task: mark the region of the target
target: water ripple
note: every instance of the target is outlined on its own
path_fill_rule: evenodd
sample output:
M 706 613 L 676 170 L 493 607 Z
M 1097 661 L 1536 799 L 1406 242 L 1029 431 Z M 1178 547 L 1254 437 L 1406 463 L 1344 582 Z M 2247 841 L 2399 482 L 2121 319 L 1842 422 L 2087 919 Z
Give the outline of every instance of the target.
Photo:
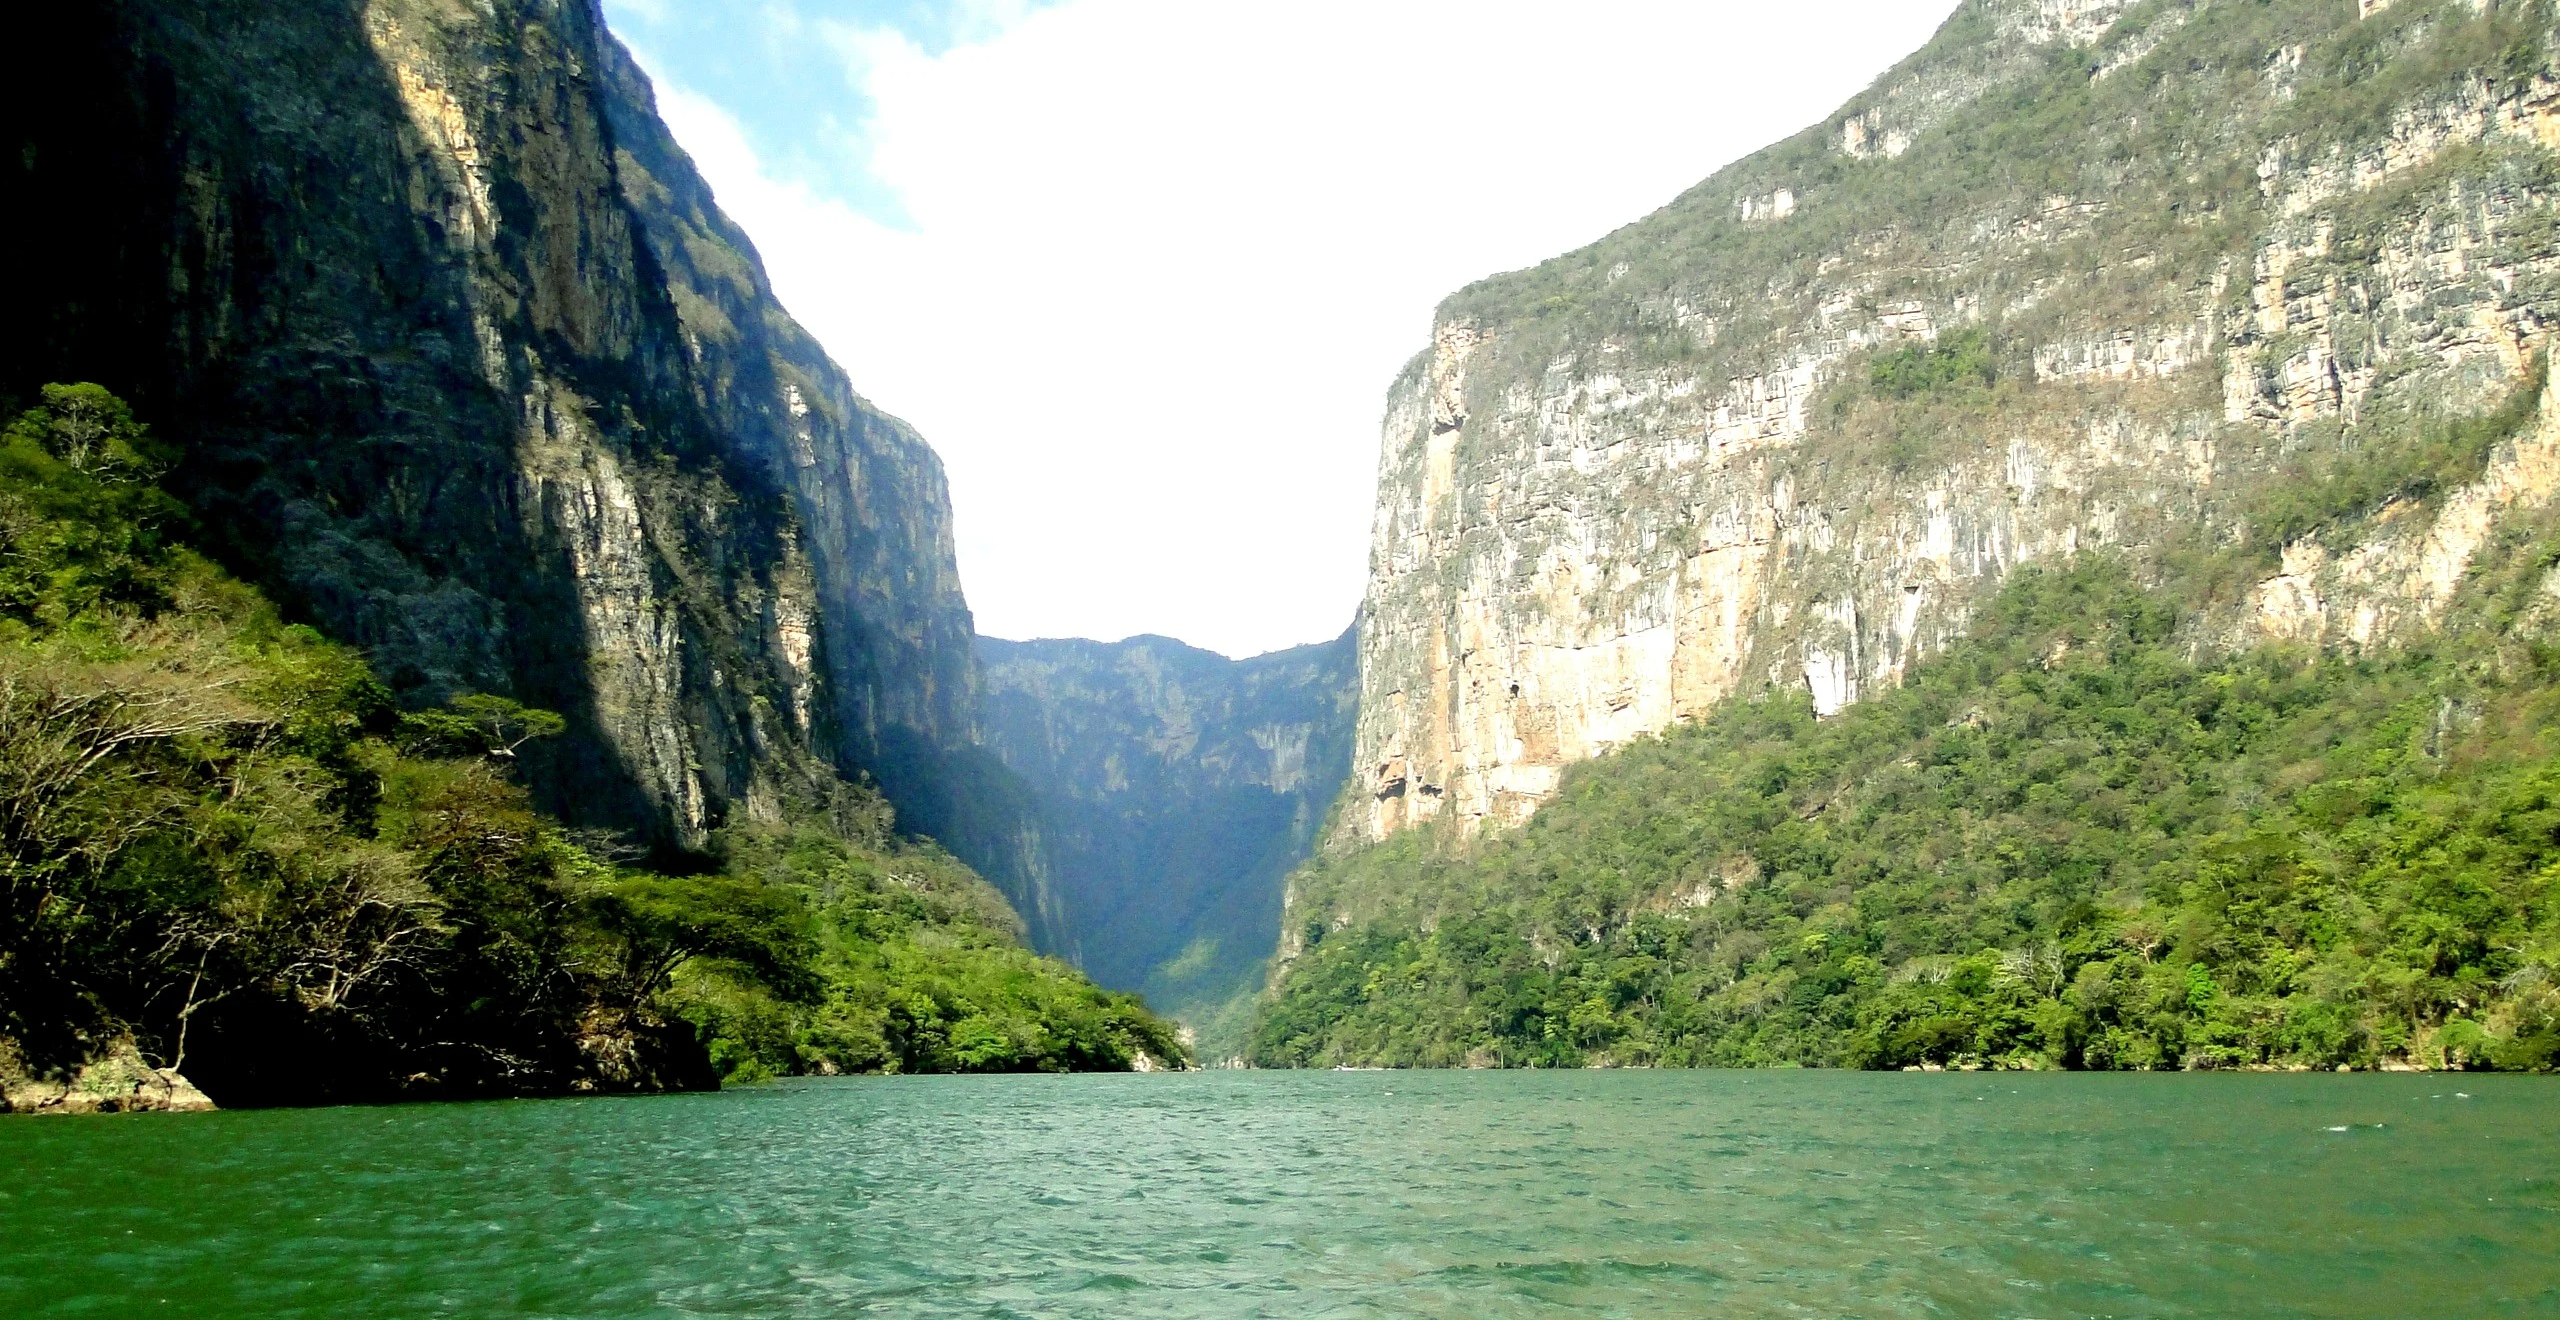
M 1297 1317 L 2292 1317 L 2342 1320 L 2376 1314 L 2478 1318 L 2560 1314 L 2560 1086 L 2543 1079 L 2483 1079 L 2459 1105 L 2426 1092 L 2424 1079 L 2028 1077 L 1999 1082 L 1940 1075 L 1618 1074 L 1298 1074 L 807 1081 L 716 1096 L 0 1123 L 0 1315 L 77 1317 L 183 1305 L 193 1316 L 974 1317 L 1117 1320 Z

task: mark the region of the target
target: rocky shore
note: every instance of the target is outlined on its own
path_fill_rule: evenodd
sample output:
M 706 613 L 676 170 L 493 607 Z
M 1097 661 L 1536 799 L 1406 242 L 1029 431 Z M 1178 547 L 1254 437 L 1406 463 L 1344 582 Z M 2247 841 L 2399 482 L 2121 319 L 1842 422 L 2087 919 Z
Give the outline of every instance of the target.
M 217 1108 L 209 1098 L 174 1069 L 152 1067 L 129 1040 L 120 1040 L 79 1068 L 41 1076 L 29 1067 L 16 1043 L 0 1037 L 0 1114 L 92 1114 L 154 1112 L 205 1112 Z

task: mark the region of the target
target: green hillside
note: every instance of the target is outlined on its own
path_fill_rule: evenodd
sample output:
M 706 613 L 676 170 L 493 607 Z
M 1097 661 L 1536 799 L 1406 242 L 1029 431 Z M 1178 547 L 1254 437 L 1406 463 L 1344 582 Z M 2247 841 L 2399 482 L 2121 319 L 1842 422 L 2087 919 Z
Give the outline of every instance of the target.
M 357 653 L 283 619 L 261 596 L 182 544 L 188 515 L 154 480 L 171 456 L 103 389 L 55 386 L 0 434 L 0 1062 L 1 1082 L 63 1075 L 131 1045 L 152 1065 L 181 1069 L 222 1104 L 685 1087 L 780 1071 L 1128 1068 L 1141 1054 L 1180 1061 L 1170 1030 L 1137 1005 L 1019 947 L 1019 923 L 1000 897 L 946 855 L 899 841 L 883 803 L 857 790 L 789 805 L 790 827 L 731 827 L 687 874 L 650 874 L 611 862 L 611 839 L 585 848 L 533 809 L 511 770 L 518 749 L 560 730 L 560 718 L 492 697 L 464 697 L 437 711 L 402 712 Z
M 2019 573 L 1979 617 L 1972 635 L 1895 690 L 1820 722 L 1799 690 L 1736 699 L 1705 720 L 1583 766 L 1525 829 L 1469 848 L 1421 831 L 1316 864 L 1298 878 L 1294 913 L 1308 946 L 1259 1023 L 1253 1054 L 1264 1065 L 1756 1065 L 2134 1068 L 2442 1066 L 2551 1069 L 2560 1048 L 2560 654 L 2541 638 L 2560 536 L 2511 534 L 2468 584 L 2465 614 L 2436 645 L 2364 659 L 2277 648 L 2202 658 L 2180 583 L 2147 590 L 2111 559 Z

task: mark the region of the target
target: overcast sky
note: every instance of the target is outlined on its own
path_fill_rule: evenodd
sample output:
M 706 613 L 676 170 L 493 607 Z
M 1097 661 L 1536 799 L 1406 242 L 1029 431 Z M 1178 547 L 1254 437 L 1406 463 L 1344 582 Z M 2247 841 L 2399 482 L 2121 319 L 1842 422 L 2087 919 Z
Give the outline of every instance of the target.
M 1007 637 L 1165 634 L 1236 657 L 1332 637 L 1353 618 L 1364 579 L 1381 401 L 1397 369 L 1427 343 L 1434 305 L 1468 281 L 1573 249 L 1645 214 L 1727 162 L 1816 121 L 1928 38 L 1954 0 L 1046 0 L 605 0 L 610 21 L 656 80 L 666 120 L 763 255 L 782 299 L 876 403 L 920 428 L 951 471 L 962 574 L 981 632 Z

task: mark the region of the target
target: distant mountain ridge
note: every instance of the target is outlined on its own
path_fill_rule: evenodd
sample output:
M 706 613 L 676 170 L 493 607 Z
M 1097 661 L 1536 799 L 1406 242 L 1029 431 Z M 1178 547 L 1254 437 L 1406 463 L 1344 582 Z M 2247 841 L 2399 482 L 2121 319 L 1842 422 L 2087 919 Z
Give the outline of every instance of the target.
M 1036 799 L 1055 891 L 1082 967 L 1105 986 L 1137 990 L 1194 1018 L 1258 984 L 1260 968 L 1277 941 L 1282 877 L 1305 856 L 1348 771 L 1353 669 L 1351 635 L 1239 661 L 1162 637 L 1140 636 L 1113 643 L 1073 640 L 1009 641 L 981 637 L 977 643 L 984 686 L 980 724 L 986 747 L 1029 786 Z

